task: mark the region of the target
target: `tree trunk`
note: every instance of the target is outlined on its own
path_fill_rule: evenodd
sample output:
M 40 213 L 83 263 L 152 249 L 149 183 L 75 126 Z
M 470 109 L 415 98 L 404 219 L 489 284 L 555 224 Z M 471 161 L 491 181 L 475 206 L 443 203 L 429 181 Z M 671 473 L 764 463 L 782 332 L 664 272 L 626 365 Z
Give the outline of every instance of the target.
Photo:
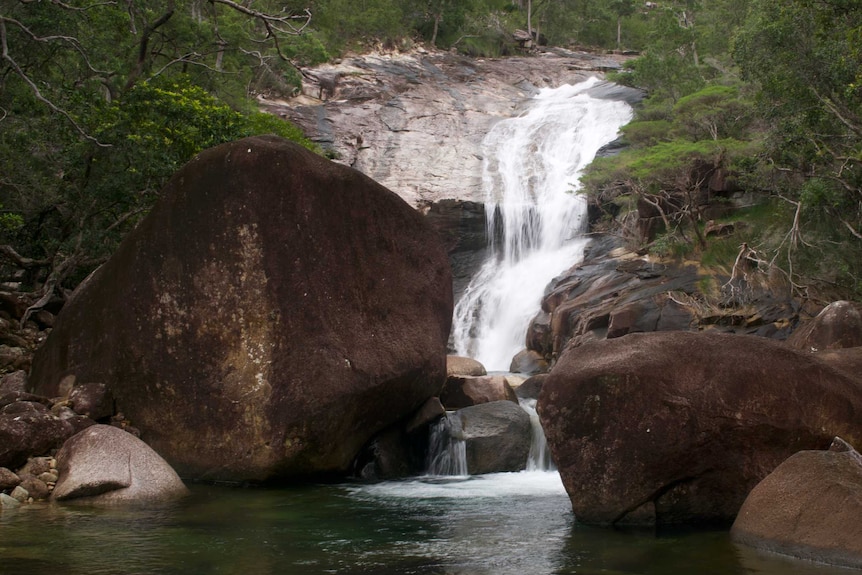
M 617 22 L 617 37 L 616 42 L 618 52 L 621 48 L 621 29 L 622 15 L 618 15 Z
M 439 28 L 439 24 L 442 18 L 442 13 L 437 13 L 439 14 L 435 14 L 434 19 L 433 31 L 432 36 L 430 42 L 432 47 L 436 47 L 436 41 L 438 33 Z

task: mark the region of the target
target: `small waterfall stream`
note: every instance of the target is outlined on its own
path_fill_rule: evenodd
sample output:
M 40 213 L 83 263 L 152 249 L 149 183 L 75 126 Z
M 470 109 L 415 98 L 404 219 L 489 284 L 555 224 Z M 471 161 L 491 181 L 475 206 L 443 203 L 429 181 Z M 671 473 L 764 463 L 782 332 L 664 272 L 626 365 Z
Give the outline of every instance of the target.
M 428 453 L 426 464 L 426 474 L 430 476 L 452 476 L 465 477 L 469 475 L 466 454 L 466 441 L 458 437 L 460 430 L 460 420 L 454 412 L 448 412 L 430 427 Z M 555 471 L 556 467 L 552 461 L 545 437 L 536 408 L 537 399 L 520 399 L 520 405 L 530 417 L 531 427 L 531 443 L 525 471 Z
M 589 92 L 601 82 L 593 78 L 579 84 L 541 90 L 530 103 L 530 107 L 520 116 L 498 122 L 483 141 L 483 178 L 489 238 L 500 237 L 492 246 L 492 254 L 471 282 L 455 308 L 453 337 L 456 353 L 477 359 L 490 371 L 508 371 L 513 356 L 523 349 L 526 330 L 531 319 L 536 314 L 545 287 L 554 277 L 580 260 L 587 240 L 582 237 L 586 220 L 586 201 L 576 193 L 579 175 L 601 147 L 614 139 L 620 127 L 631 119 L 631 107 L 623 101 L 593 97 Z

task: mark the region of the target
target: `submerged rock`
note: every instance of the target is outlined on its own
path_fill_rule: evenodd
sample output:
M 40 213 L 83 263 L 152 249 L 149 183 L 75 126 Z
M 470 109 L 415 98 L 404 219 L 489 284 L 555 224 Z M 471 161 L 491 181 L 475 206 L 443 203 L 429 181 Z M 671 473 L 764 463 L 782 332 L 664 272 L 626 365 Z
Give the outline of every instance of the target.
M 31 382 L 41 394 L 56 394 L 62 377 L 72 373 L 78 381 L 104 382 L 115 399 L 116 408 L 182 476 L 200 480 L 254 481 L 346 472 L 359 449 L 373 435 L 411 413 L 439 391 L 445 378 L 445 355 L 452 314 L 451 276 L 445 252 L 424 218 L 393 193 L 363 175 L 276 137 L 255 137 L 205 150 L 176 174 L 163 191 L 161 199 L 106 264 L 83 283 L 60 314 L 48 340 L 35 356 Z
M 862 412 L 862 385 L 812 356 L 767 339 L 751 336 L 674 332 L 630 335 L 568 349 L 544 383 L 537 405 L 550 449 L 557 464 L 578 522 L 600 524 L 696 524 L 731 523 L 750 490 L 788 456 L 803 449 L 825 449 L 836 434 L 858 443 L 862 438 L 858 414 Z
M 791 456 L 756 486 L 745 501 L 731 530 L 733 540 L 758 548 L 820 562 L 862 569 L 862 456 L 838 439 L 833 448 L 828 451 L 803 451 Z
M 59 478 L 51 496 L 58 501 L 86 499 L 87 503 L 105 504 L 146 502 L 170 500 L 187 495 L 188 490 L 169 464 L 143 442 L 127 432 L 108 425 L 94 425 L 69 439 L 57 454 Z

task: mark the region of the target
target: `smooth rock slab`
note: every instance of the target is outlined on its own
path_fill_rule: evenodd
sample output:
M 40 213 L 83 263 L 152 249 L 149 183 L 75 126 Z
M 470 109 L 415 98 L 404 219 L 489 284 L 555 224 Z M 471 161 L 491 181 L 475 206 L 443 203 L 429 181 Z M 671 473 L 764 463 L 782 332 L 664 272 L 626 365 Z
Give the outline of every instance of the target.
M 172 467 L 146 444 L 132 435 L 115 427 L 106 425 L 94 425 L 70 438 L 57 453 L 59 477 L 52 495 L 53 500 L 62 501 L 86 498 L 87 503 L 127 503 L 169 500 L 184 496 L 189 492 Z

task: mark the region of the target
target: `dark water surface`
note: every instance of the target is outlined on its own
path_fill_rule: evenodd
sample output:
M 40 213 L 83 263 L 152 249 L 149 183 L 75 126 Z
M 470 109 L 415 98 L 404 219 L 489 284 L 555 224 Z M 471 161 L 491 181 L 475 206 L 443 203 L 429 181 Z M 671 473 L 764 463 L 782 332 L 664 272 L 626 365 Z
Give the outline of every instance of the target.
M 0 573 L 37 575 L 156 574 L 196 575 L 217 573 L 259 575 L 282 574 L 469 574 L 496 575 L 591 574 L 802 575 L 851 574 L 859 572 L 821 566 L 758 553 L 734 545 L 723 531 L 656 536 L 650 533 L 625 533 L 576 525 L 556 473 L 530 472 L 455 479 L 424 479 L 368 485 L 332 485 L 262 490 L 192 485 L 192 496 L 176 504 L 132 509 L 36 504 L 0 514 Z

